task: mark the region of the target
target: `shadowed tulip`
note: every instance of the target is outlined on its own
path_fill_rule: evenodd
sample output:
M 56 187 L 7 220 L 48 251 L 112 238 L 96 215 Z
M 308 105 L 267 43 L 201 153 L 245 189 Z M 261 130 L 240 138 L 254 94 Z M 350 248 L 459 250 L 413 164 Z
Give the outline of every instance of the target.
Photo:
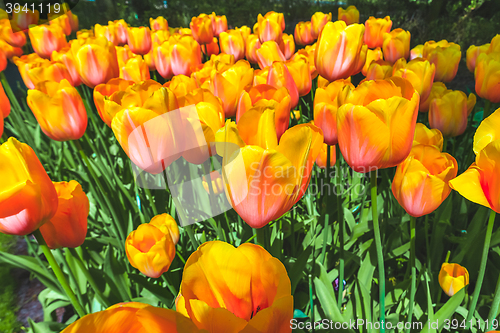
M 313 39 L 317 39 L 325 26 L 328 22 L 331 22 L 332 18 L 332 14 L 330 13 L 326 14 L 321 12 L 317 12 L 312 15 L 311 20 L 311 34 Z
M 23 47 L 26 43 L 26 37 L 25 32 L 21 31 L 14 32 L 12 28 L 11 22 L 7 19 L 0 19 L 0 39 L 3 39 L 5 42 L 14 47 Z
M 53 51 L 58 51 L 66 46 L 67 46 L 66 36 L 64 34 L 62 28 L 56 25 L 39 25 L 29 29 L 29 35 L 32 47 L 37 54 L 41 57 L 46 58 L 50 58 Z
M 355 6 L 350 6 L 345 9 L 345 10 L 341 7 L 338 8 L 338 20 L 342 20 L 347 24 L 345 25 L 355 24 L 359 23 L 359 12 Z
M 245 54 L 246 58 L 249 62 L 253 64 L 257 64 L 258 63 L 258 59 L 257 50 L 260 49 L 261 45 L 260 41 L 258 36 L 254 34 L 250 34 L 247 39 L 246 41 Z
M 490 54 L 481 54 L 477 59 L 476 67 L 474 72 L 475 80 L 475 90 L 478 96 L 488 100 L 493 103 L 500 103 L 500 53 L 492 53 Z
M 152 17 L 149 19 L 150 23 L 150 27 L 152 31 L 163 30 L 167 30 L 168 32 L 168 23 L 166 19 L 162 16 L 159 16 L 155 19 L 152 18 Z
M 282 87 L 287 88 L 291 98 L 291 108 L 294 109 L 298 105 L 299 97 L 299 93 L 298 88 L 291 73 L 290 72 L 287 65 L 282 62 L 274 62 L 269 69 L 267 80 L 266 84 L 273 86 L 278 89 Z
M 405 59 L 399 59 L 394 65 L 392 75 L 402 77 L 408 80 L 418 92 L 420 96 L 420 101 L 425 101 L 429 97 L 434 79 L 435 71 L 435 65 L 426 60 L 421 58 L 417 58 L 407 63 Z
M 458 264 L 443 263 L 439 275 L 438 280 L 441 287 L 446 294 L 451 297 L 457 292 L 462 289 L 469 284 L 469 274 L 466 268 Z
M 111 126 L 111 122 L 113 115 L 108 114 L 105 110 L 105 101 L 109 99 L 112 94 L 118 91 L 125 91 L 127 87 L 128 87 L 134 83 L 120 78 L 114 78 L 106 83 L 100 84 L 94 88 L 93 93 L 93 97 L 94 103 L 101 118 L 106 125 Z
M 445 93 L 448 90 L 444 83 L 440 82 L 434 82 L 432 85 L 431 90 L 429 95 L 425 100 L 421 98 L 419 108 L 420 112 L 428 112 L 429 110 L 430 104 L 433 99 L 437 98 L 441 98 Z
M 393 67 L 391 63 L 383 60 L 379 60 L 375 61 L 372 61 L 368 68 L 366 73 L 366 77 L 364 81 L 385 79 L 391 77 L 393 71 Z
M 438 41 L 440 42 L 429 41 L 424 44 L 423 53 L 423 57 L 436 66 L 436 72 L 434 80 L 444 82 L 451 82 L 456 75 L 461 57 L 461 52 L 460 45 L 454 43 L 450 43 L 445 40 Z
M 286 61 L 286 58 L 276 42 L 272 41 L 269 41 L 262 43 L 260 48 L 256 50 L 257 59 L 259 67 L 262 69 L 272 65 L 275 61 Z
M 29 106 L 36 118 L 43 132 L 50 138 L 57 141 L 79 140 L 84 134 L 87 127 L 87 113 L 81 97 L 76 89 L 65 78 L 61 82 L 45 81 L 37 84 L 36 89 L 28 90 L 27 102 Z
M 282 34 L 285 28 L 285 24 L 284 17 L 283 13 L 279 13 L 271 11 L 271 12 L 266 13 L 265 17 L 260 14 L 259 13 L 257 22 L 259 39 L 263 43 L 269 41 L 276 41 L 278 44 L 282 37 Z
M 312 37 L 311 30 L 312 29 L 310 20 L 306 22 L 300 22 L 296 24 L 294 32 L 294 36 L 296 44 L 301 45 L 308 45 L 313 43 L 315 39 Z
M 89 212 L 89 201 L 80 184 L 74 180 L 67 182 L 53 182 L 58 196 L 58 207 L 56 213 L 50 220 L 40 227 L 40 231 L 50 249 L 54 249 L 64 247 L 75 248 L 83 244 L 87 233 L 87 219 Z
M 330 146 L 325 143 L 324 143 L 320 152 L 315 162 L 318 167 L 322 169 L 326 169 L 327 165 L 327 150 L 329 147 L 330 151 L 330 166 L 334 166 L 336 162 L 336 147 L 334 146 Z
M 193 36 L 196 41 L 200 44 L 209 44 L 213 41 L 214 35 L 214 21 L 213 23 L 214 17 L 211 15 L 201 14 L 196 17 L 192 17 L 190 24 L 190 28 Z
M 13 21 L 18 28 L 24 31 L 28 30 L 29 26 L 38 24 L 39 20 L 39 14 L 40 14 L 38 10 L 32 11 L 31 9 L 27 8 L 27 10 L 19 10 L 18 12 L 14 11 L 12 13 L 12 23 Z
M 443 136 L 441 132 L 437 129 L 428 129 L 425 125 L 421 123 L 417 123 L 415 129 L 415 134 L 413 142 L 413 146 L 420 145 L 428 145 L 437 147 L 441 152 L 443 147 Z
M 245 58 L 245 42 L 242 35 L 240 31 L 236 30 L 228 30 L 230 31 L 220 33 L 219 40 L 221 52 L 228 54 L 232 54 L 236 61 Z
M 155 216 L 150 220 L 149 224 L 154 226 L 161 230 L 165 234 L 169 234 L 171 237 L 175 245 L 178 243 L 180 235 L 179 230 L 177 223 L 173 217 L 167 213 L 163 213 Z
M 410 40 L 411 36 L 410 32 L 399 28 L 383 34 L 383 45 L 382 47 L 385 60 L 394 63 L 401 58 L 408 59 L 410 52 Z
M 392 22 L 389 16 L 387 16 L 384 18 L 377 18 L 370 16 L 368 20 L 365 21 L 364 39 L 364 43 L 370 48 L 383 47 L 383 39 L 384 33 L 388 33 L 392 27 Z
M 470 72 L 474 73 L 476 65 L 476 61 L 479 55 L 483 53 L 488 53 L 489 47 L 490 49 L 490 44 L 485 44 L 478 46 L 472 45 L 467 49 L 466 54 L 466 61 L 467 67 Z
M 7 141 L 0 146 L 0 172 L 4 178 L 0 185 L 0 232 L 7 234 L 22 236 L 32 233 L 54 216 L 56 212 L 58 204 L 58 197 L 54 186 L 32 148 L 25 144 L 20 142 L 11 136 Z
M 151 50 L 152 44 L 151 35 L 151 31 L 149 27 L 129 27 L 127 31 L 127 35 L 128 45 L 131 51 L 136 54 L 142 55 L 147 54 Z
M 366 60 L 365 58 L 365 63 L 362 69 L 362 74 L 367 77 L 367 72 L 370 65 L 371 65 L 372 61 L 383 60 L 383 55 L 382 51 L 380 47 L 378 47 L 372 50 L 370 49 L 367 50 Z

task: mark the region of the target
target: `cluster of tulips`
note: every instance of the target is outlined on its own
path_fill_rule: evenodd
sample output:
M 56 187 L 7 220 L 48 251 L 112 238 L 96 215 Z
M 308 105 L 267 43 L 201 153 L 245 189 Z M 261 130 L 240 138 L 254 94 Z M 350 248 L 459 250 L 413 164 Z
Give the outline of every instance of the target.
M 28 90 L 27 103 L 42 130 L 53 141 L 78 141 L 86 133 L 91 106 L 88 88 L 93 89 L 93 102 L 102 121 L 111 129 L 121 147 L 135 165 L 149 174 L 161 174 L 179 157 L 198 166 L 214 155 L 223 156 L 223 178 L 219 173 L 203 183 L 207 191 L 224 192 L 235 211 L 251 228 L 262 228 L 287 213 L 306 193 L 315 164 L 327 171 L 343 158 L 355 172 L 371 174 L 372 196 L 377 194 L 376 170 L 397 167 L 391 188 L 395 198 L 409 215 L 413 233 L 416 218 L 433 213 L 454 189 L 471 201 L 491 209 L 485 243 L 489 245 L 495 213 L 500 211 L 500 109 L 490 114 L 490 103 L 500 103 L 500 34 L 488 44 L 470 47 L 466 54 L 467 68 L 474 73 L 476 94 L 485 100 L 484 119 L 474 135 L 475 162 L 459 176 L 457 160 L 446 151 L 446 140 L 464 133 L 477 96 L 445 87 L 456 76 L 461 56 L 460 45 L 446 41 L 429 41 L 410 50 L 410 31 L 392 29 L 391 19 L 371 17 L 361 25 L 357 8 L 339 9 L 338 21 L 332 22 L 332 14 L 315 13 L 308 22 L 298 22 L 292 35 L 286 35 L 284 14 L 275 12 L 259 15 L 253 29 L 246 26 L 229 29 L 226 17 L 211 13 L 192 18 L 189 28 L 171 28 L 162 16 L 150 20 L 150 27 L 130 27 L 123 19 L 95 26 L 90 30 L 78 30 L 78 18 L 64 5 L 62 14 L 39 23 L 37 12 L 19 12 L 10 17 L 0 10 L 0 72 L 6 68 L 8 59 L 15 63 Z M 200 246 L 186 261 L 175 311 L 137 303 L 116 304 L 104 311 L 84 316 L 66 328 L 64 332 L 106 332 L 123 328 L 136 332 L 289 332 L 293 309 L 290 280 L 283 264 L 258 245 L 244 244 L 236 248 L 221 241 L 209 241 Z M 90 202 L 78 182 L 52 182 L 31 147 L 11 137 L 0 146 L 0 232 L 15 235 L 34 234 L 50 261 L 50 248 L 79 247 L 85 240 Z M 167 272 L 175 256 L 180 232 L 174 217 L 161 213 L 129 234 L 124 248 L 131 265 L 150 278 L 158 278 Z M 451 297 L 469 283 L 467 270 L 457 264 L 444 263 L 438 280 L 444 291 Z M 385 279 L 377 209 L 373 202 L 373 223 L 379 270 L 380 307 L 384 309 Z M 0 85 L 0 136 L 4 118 L 17 111 L 6 80 L 2 80 L 8 95 Z M 471 320 L 478 300 L 487 260 L 483 254 L 480 273 L 468 313 Z M 415 240 L 412 236 L 412 275 L 411 298 L 416 293 Z M 61 276 L 64 288 L 80 316 L 81 307 Z M 27 30 L 34 53 L 22 55 Z M 420 112 L 427 113 L 430 129 L 416 120 Z M 366 77 L 355 87 L 350 78 L 359 72 Z M 306 111 L 304 99 L 311 97 L 310 113 Z M 231 164 L 237 155 L 244 164 Z M 345 223 L 340 208 L 338 223 Z M 193 112 L 177 113 L 190 108 Z

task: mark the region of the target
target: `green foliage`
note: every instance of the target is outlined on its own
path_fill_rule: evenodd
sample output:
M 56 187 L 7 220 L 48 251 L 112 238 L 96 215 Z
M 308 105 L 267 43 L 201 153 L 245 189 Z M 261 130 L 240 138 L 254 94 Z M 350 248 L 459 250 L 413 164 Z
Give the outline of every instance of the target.
M 10 333 L 17 332 L 20 328 L 21 324 L 17 321 L 16 312 L 16 295 L 15 293 L 16 283 L 11 273 L 11 268 L 4 264 L 0 264 L 0 280 L 2 284 L 2 288 L 0 288 L 0 332 Z M 10 251 L 16 243 L 16 237 L 3 234 L 0 233 L 0 251 Z

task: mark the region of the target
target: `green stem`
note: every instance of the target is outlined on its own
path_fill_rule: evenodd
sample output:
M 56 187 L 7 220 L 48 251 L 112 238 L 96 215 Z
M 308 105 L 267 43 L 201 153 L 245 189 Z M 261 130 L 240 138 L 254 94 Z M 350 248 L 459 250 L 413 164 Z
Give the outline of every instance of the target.
M 415 294 L 416 290 L 416 269 L 415 260 L 416 262 L 415 254 L 416 256 L 415 247 L 415 229 L 416 219 L 414 216 L 410 216 L 410 233 L 411 237 L 410 244 L 410 254 L 411 274 L 411 278 L 410 299 L 408 317 L 407 322 L 411 326 L 413 311 Z M 410 327 L 405 331 L 408 333 L 410 332 Z
M 445 152 L 446 152 L 447 147 L 447 143 L 448 139 L 449 138 L 445 137 L 443 139 L 443 147 L 442 151 Z
M 312 276 L 310 273 L 308 276 L 309 289 L 310 307 L 310 316 L 311 322 L 314 322 L 314 315 L 313 298 L 313 291 L 312 280 Z
M 371 179 L 371 194 L 372 210 L 373 224 L 377 257 L 379 276 L 379 293 L 380 321 L 381 325 L 380 332 L 383 333 L 385 332 L 385 274 L 384 263 L 381 240 L 380 232 L 380 228 L 378 219 L 377 202 L 377 178 L 376 171 L 371 171 L 370 175 Z
M 481 260 L 480 266 L 479 273 L 474 291 L 472 300 L 466 320 L 466 326 L 465 330 L 469 330 L 471 320 L 472 320 L 479 297 L 485 273 L 486 264 L 489 250 L 492 232 L 495 218 L 496 214 L 495 211 L 491 210 L 488 222 Z
M 425 228 L 425 233 L 426 251 L 427 263 L 427 267 L 431 272 L 431 257 L 430 252 L 429 233 L 429 215 L 426 215 L 425 218 L 424 226 Z
M 488 317 L 488 324 L 490 326 L 485 329 L 489 330 L 493 330 L 493 321 L 498 313 L 498 309 L 500 305 L 500 274 L 498 279 L 496 287 L 494 297 Z
M 341 169 L 341 160 L 342 156 L 338 143 L 336 146 L 336 171 L 338 191 L 337 196 L 337 218 L 339 225 L 339 243 L 340 249 L 339 256 L 340 254 L 339 265 L 339 295 L 337 300 L 338 304 L 338 308 L 341 309 L 343 299 L 344 277 L 344 236 L 345 222 L 343 214 L 342 186 L 341 185 L 342 180 Z
M 489 100 L 485 100 L 483 115 L 483 119 L 485 119 L 489 116 L 491 115 L 491 102 Z
M 71 289 L 64 275 L 56 261 L 51 251 L 47 245 L 40 231 L 41 230 L 36 230 L 33 234 L 38 241 L 39 245 L 48 261 L 52 269 L 63 289 L 67 295 L 74 308 L 81 318 L 87 314 L 81 305 L 78 301 L 75 295 Z

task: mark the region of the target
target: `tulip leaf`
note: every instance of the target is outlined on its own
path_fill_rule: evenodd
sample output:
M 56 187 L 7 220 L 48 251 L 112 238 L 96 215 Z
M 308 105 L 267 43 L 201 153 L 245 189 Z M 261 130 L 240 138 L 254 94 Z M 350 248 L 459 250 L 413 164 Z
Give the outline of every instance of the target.
M 430 318 L 429 318 L 423 329 L 420 333 L 425 333 L 433 331 L 433 324 L 437 323 L 437 329 L 440 331 L 445 324 L 445 320 L 449 319 L 456 311 L 462 302 L 465 296 L 465 291 L 468 287 L 466 286 L 460 290 L 454 295 L 440 308 L 438 312 L 435 313 L 432 319 L 432 322 Z
M 47 321 L 36 323 L 30 318 L 28 316 L 28 322 L 33 333 L 55 333 L 59 332 L 64 329 L 67 325 L 65 324 L 51 321 Z

